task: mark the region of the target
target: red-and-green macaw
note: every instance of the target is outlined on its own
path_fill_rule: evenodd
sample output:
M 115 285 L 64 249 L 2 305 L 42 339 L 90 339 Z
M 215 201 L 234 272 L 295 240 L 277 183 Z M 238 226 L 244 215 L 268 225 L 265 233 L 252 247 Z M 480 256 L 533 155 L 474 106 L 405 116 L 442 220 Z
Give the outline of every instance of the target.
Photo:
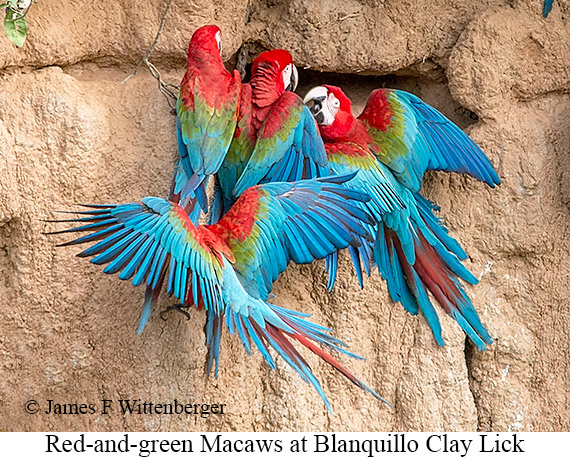
M 79 254 L 82 258 L 94 256 L 91 263 L 107 264 L 104 273 L 118 273 L 122 280 L 132 279 L 134 285 L 146 284 L 151 287 L 162 280 L 162 264 L 168 265 L 168 291 L 180 300 L 182 306 L 203 306 L 207 312 L 206 340 L 209 347 L 208 372 L 215 361 L 217 371 L 221 333 L 224 321 L 230 334 L 238 334 L 248 354 L 253 346 L 257 347 L 269 365 L 275 369 L 275 363 L 268 349 L 272 347 L 304 380 L 314 386 L 330 410 L 330 405 L 320 385 L 307 363 L 291 342 L 296 340 L 330 364 L 355 384 L 382 400 L 378 394 L 358 379 L 319 345 L 354 356 L 346 350 L 344 344 L 330 335 L 330 330 L 305 319 L 306 315 L 271 304 L 267 300 L 273 283 L 291 260 L 297 263 L 307 263 L 354 244 L 367 236 L 366 226 L 374 221 L 355 204 L 369 200 L 366 194 L 349 189 L 343 184 L 354 176 L 346 175 L 289 183 L 274 183 L 253 187 L 245 191 L 221 220 L 217 224 L 196 226 L 182 207 L 163 198 L 148 197 L 137 203 L 114 205 L 88 205 L 89 211 L 78 212 L 82 217 L 70 221 L 81 222 L 81 226 L 55 233 L 93 232 L 62 245 L 72 245 L 90 242 L 97 242 Z M 147 322 L 149 310 L 144 308 L 140 326 Z
M 291 181 L 329 175 L 334 172 L 328 164 L 326 151 L 315 121 L 309 110 L 298 95 L 292 92 L 296 87 L 298 76 L 290 52 L 278 49 L 264 52 L 253 61 L 251 82 L 243 85 L 238 126 L 226 158 L 218 174 L 219 181 L 226 210 L 239 195 L 250 186 L 260 183 L 279 181 Z M 377 173 L 372 201 L 366 204 L 377 215 L 403 206 L 383 175 Z M 365 270 L 369 274 L 370 253 L 368 244 L 363 240 L 359 247 L 350 246 L 349 249 L 359 280 L 362 286 L 361 257 Z M 329 274 L 329 290 L 333 286 L 336 276 L 336 252 L 326 258 L 326 267 Z M 354 181 L 362 180 L 361 176 L 355 176 Z
M 239 72 L 228 73 L 221 58 L 221 31 L 216 25 L 207 25 L 196 30 L 192 36 L 189 44 L 187 70 L 182 80 L 176 108 L 177 116 L 177 138 L 179 158 L 175 169 L 168 199 L 179 204 L 189 213 L 193 222 L 197 223 L 202 210 L 207 210 L 208 202 L 205 190 L 208 178 L 217 172 L 226 154 L 232 139 L 237 122 L 241 84 Z M 163 278 L 146 286 L 144 308 L 149 312 L 156 302 L 162 288 Z M 167 266 L 164 262 L 160 267 L 160 278 L 164 277 Z
M 436 110 L 413 95 L 399 90 L 380 89 L 372 93 L 362 114 L 357 118 L 353 117 L 350 101 L 340 88 L 333 86 L 321 86 L 310 90 L 305 99 L 319 125 L 330 163 L 337 173 L 360 171 L 357 175 L 363 180 L 346 183 L 349 187 L 365 190 L 369 170 L 380 168 L 396 190 L 406 208 L 374 216 L 378 224 L 374 246 L 374 260 L 387 284 L 392 300 L 401 303 L 408 312 L 416 314 L 421 310 L 429 324 L 438 343 L 444 345 L 439 319 L 428 296 L 429 290 L 445 311 L 454 318 L 473 342 L 482 350 L 492 341 L 461 284 L 460 279 L 474 285 L 478 281 L 460 262 L 468 256 L 456 241 L 451 237 L 435 215 L 436 206 L 418 193 L 426 169 L 469 174 L 493 187 L 501 182 L 489 160 L 477 145 L 455 125 Z
M 216 173 L 223 162 L 233 137 L 238 117 L 241 88 L 241 77 L 236 69 L 232 74 L 226 69 L 221 58 L 221 31 L 216 25 L 208 25 L 195 30 L 189 44 L 187 70 L 182 80 L 176 108 L 177 118 L 177 134 L 179 158 L 176 168 L 172 186 L 170 200 L 180 202 L 186 207 L 192 197 L 197 196 L 201 207 L 206 210 L 208 205 L 205 190 L 208 177 Z M 200 211 L 196 211 L 197 216 L 192 218 L 196 221 Z
M 282 181 L 291 182 L 320 176 L 319 167 L 324 167 L 327 163 L 325 150 L 316 123 L 300 97 L 293 92 L 297 86 L 298 75 L 290 53 L 284 50 L 278 49 L 264 52 L 253 61 L 251 83 L 243 85 L 240 103 L 238 124 L 227 155 L 218 173 L 218 178 L 223 198 L 223 207 L 221 214 L 229 209 L 235 200 L 247 188 L 260 183 Z

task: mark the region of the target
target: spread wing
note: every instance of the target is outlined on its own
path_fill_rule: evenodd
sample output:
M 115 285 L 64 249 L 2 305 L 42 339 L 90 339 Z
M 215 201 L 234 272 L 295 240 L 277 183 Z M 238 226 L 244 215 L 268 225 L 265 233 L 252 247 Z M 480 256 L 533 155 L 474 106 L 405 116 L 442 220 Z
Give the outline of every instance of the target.
M 204 304 L 207 309 L 219 309 L 223 278 L 224 259 L 235 262 L 234 267 L 251 295 L 266 298 L 273 282 L 286 267 L 290 259 L 298 263 L 307 263 L 355 243 L 355 236 L 368 237 L 365 225 L 372 223 L 367 213 L 356 207 L 355 202 L 366 201 L 369 197 L 361 192 L 343 188 L 339 183 L 344 183 L 353 176 L 338 176 L 296 183 L 277 183 L 251 188 L 239 199 L 229 213 L 216 225 L 195 227 L 188 215 L 178 204 L 158 197 L 146 197 L 141 202 L 118 205 L 89 205 L 90 210 L 76 213 L 87 217 L 70 220 L 83 225 L 55 233 L 93 232 L 62 245 L 72 245 L 90 242 L 97 243 L 80 253 L 80 257 L 93 257 L 92 264 L 107 264 L 104 273 L 118 273 L 121 279 L 132 279 L 134 285 L 145 283 L 153 289 L 168 276 L 168 292 L 174 294 L 183 305 Z M 145 307 L 139 328 L 141 332 L 151 311 Z
M 400 90 L 378 89 L 371 93 L 364 111 L 359 117 L 365 124 L 374 142 L 371 149 L 379 160 L 390 168 L 401 183 L 413 191 L 419 191 L 426 169 L 462 173 L 467 174 L 493 187 L 501 182 L 491 163 L 482 150 L 458 127 L 435 109 L 412 94 Z
M 371 198 L 365 193 L 339 185 L 352 178 L 354 174 L 287 183 L 272 183 L 251 188 L 244 192 L 232 208 L 211 230 L 226 241 L 235 258 L 234 268 L 251 292 L 266 300 L 273 283 L 291 260 L 297 263 L 308 263 L 326 256 L 351 245 L 360 246 L 360 239 L 371 240 L 368 225 L 373 223 L 367 212 L 357 205 Z
M 146 197 L 141 202 L 117 205 L 87 205 L 91 210 L 74 213 L 86 216 L 68 222 L 81 222 L 81 226 L 54 233 L 70 233 L 93 232 L 61 245 L 65 246 L 93 242 L 97 243 L 77 255 L 81 257 L 92 257 L 91 262 L 97 264 L 107 264 L 104 273 L 119 273 L 120 279 L 131 279 L 135 286 L 144 283 L 154 290 L 164 279 L 165 272 L 169 271 L 168 291 L 176 296 L 182 304 L 203 304 L 208 308 L 218 308 L 221 296 L 223 255 L 231 258 L 231 252 L 207 230 L 195 227 L 184 210 L 177 204 L 161 198 Z M 147 301 L 142 313 L 138 332 L 143 330 L 151 311 L 150 306 L 151 302 Z
M 106 273 L 119 273 L 121 279 L 132 279 L 135 285 L 157 281 L 164 262 L 169 262 L 168 289 L 184 304 L 204 304 L 208 314 L 206 336 L 209 349 L 208 368 L 218 361 L 222 326 L 224 321 L 231 334 L 237 333 L 246 351 L 250 353 L 253 346 L 257 347 L 271 368 L 276 366 L 268 347 L 273 348 L 304 380 L 314 386 L 330 410 L 330 405 L 319 383 L 306 361 L 291 342 L 296 341 L 316 354 L 340 372 L 356 385 L 383 401 L 377 393 L 357 378 L 333 357 L 316 344 L 356 357 L 345 349 L 345 344 L 329 335 L 330 329 L 307 321 L 305 315 L 268 303 L 243 285 L 243 275 L 267 269 L 276 275 L 286 267 L 285 257 L 302 261 L 323 257 L 332 250 L 344 247 L 350 242 L 351 233 L 361 231 L 360 224 L 369 223 L 367 215 L 352 207 L 353 202 L 366 201 L 368 196 L 340 186 L 353 176 L 338 176 L 325 179 L 293 183 L 277 183 L 251 188 L 233 206 L 242 217 L 236 221 L 230 211 L 216 226 L 196 228 L 178 204 L 160 198 L 148 197 L 141 202 L 121 205 L 90 205 L 91 210 L 78 213 L 87 217 L 71 220 L 84 225 L 55 233 L 93 232 L 63 245 L 97 242 L 79 255 L 84 257 L 93 256 L 92 263 L 107 264 Z M 257 267 L 245 262 L 249 249 Z M 144 310 L 139 330 L 144 326 L 150 310 Z M 273 254 L 281 266 L 273 268 Z M 314 230 L 322 230 L 320 243 Z M 235 258 L 235 269 L 230 263 Z

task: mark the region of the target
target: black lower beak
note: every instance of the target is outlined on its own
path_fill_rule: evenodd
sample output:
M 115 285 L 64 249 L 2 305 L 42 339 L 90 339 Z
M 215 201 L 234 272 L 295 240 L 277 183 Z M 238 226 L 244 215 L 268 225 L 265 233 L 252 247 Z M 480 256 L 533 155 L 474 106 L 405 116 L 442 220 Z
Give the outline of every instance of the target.
M 321 110 L 317 111 L 319 112 L 313 113 L 313 118 L 314 116 L 315 120 L 319 125 L 323 123 L 325 119 L 324 118 L 324 114 Z
M 320 98 L 311 99 L 307 104 L 307 105 L 313 116 L 318 124 L 321 124 L 324 120 L 324 114 L 322 111 L 322 103 L 324 100 L 324 96 L 322 99 Z

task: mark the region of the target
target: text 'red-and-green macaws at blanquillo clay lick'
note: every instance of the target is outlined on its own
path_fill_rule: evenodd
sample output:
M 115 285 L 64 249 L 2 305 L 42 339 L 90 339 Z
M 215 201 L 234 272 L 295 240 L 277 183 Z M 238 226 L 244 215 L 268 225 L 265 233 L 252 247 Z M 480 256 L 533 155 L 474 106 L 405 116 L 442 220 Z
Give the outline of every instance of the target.
M 400 302 L 408 312 L 416 315 L 420 309 L 427 320 L 438 343 L 444 345 L 439 318 L 428 297 L 429 290 L 447 313 L 451 315 L 481 351 L 492 341 L 458 278 L 475 285 L 478 281 L 460 262 L 468 256 L 433 213 L 436 206 L 419 193 L 425 171 L 429 169 L 468 174 L 494 188 L 500 181 L 489 160 L 477 145 L 454 124 L 436 110 L 413 95 L 399 90 L 379 89 L 372 92 L 362 113 L 357 119 L 353 116 L 350 101 L 340 88 L 326 85 L 314 88 L 307 93 L 305 99 L 319 125 L 325 144 L 330 165 L 338 174 L 363 170 L 358 175 L 363 181 L 353 180 L 345 185 L 365 189 L 370 170 L 381 169 L 385 176 L 391 176 L 391 183 L 406 206 L 376 219 L 377 225 L 374 247 L 374 260 L 382 276 L 387 282 L 390 295 L 395 302 Z

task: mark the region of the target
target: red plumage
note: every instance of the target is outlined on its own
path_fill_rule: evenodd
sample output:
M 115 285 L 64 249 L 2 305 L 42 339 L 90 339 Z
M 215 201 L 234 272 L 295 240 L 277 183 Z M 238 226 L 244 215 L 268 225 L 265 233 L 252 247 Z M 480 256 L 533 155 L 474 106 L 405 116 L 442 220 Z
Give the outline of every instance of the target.
M 344 156 L 353 157 L 373 157 L 369 150 L 365 148 L 358 144 L 348 143 L 338 144 L 340 143 L 325 143 L 325 149 L 328 156 L 340 155 Z
M 371 126 L 382 131 L 386 131 L 390 125 L 393 112 L 392 108 L 387 98 L 389 91 L 384 89 L 377 89 L 370 94 L 365 107 L 358 119 L 366 119 Z
M 234 70 L 233 74 L 228 71 L 223 64 L 216 37 L 220 30 L 216 25 L 210 25 L 199 28 L 193 35 L 189 43 L 188 56 L 188 67 L 181 83 L 181 91 L 180 95 L 185 106 L 190 110 L 194 110 L 194 99 L 197 83 L 200 95 L 211 108 L 219 109 L 232 101 L 241 85 L 240 73 Z
M 258 187 L 254 187 L 248 189 L 217 224 L 209 226 L 209 230 L 217 236 L 221 240 L 228 245 L 231 237 L 235 237 L 239 243 L 243 241 L 250 235 L 256 221 L 256 217 L 259 211 L 260 204 L 260 200 L 262 189 Z

